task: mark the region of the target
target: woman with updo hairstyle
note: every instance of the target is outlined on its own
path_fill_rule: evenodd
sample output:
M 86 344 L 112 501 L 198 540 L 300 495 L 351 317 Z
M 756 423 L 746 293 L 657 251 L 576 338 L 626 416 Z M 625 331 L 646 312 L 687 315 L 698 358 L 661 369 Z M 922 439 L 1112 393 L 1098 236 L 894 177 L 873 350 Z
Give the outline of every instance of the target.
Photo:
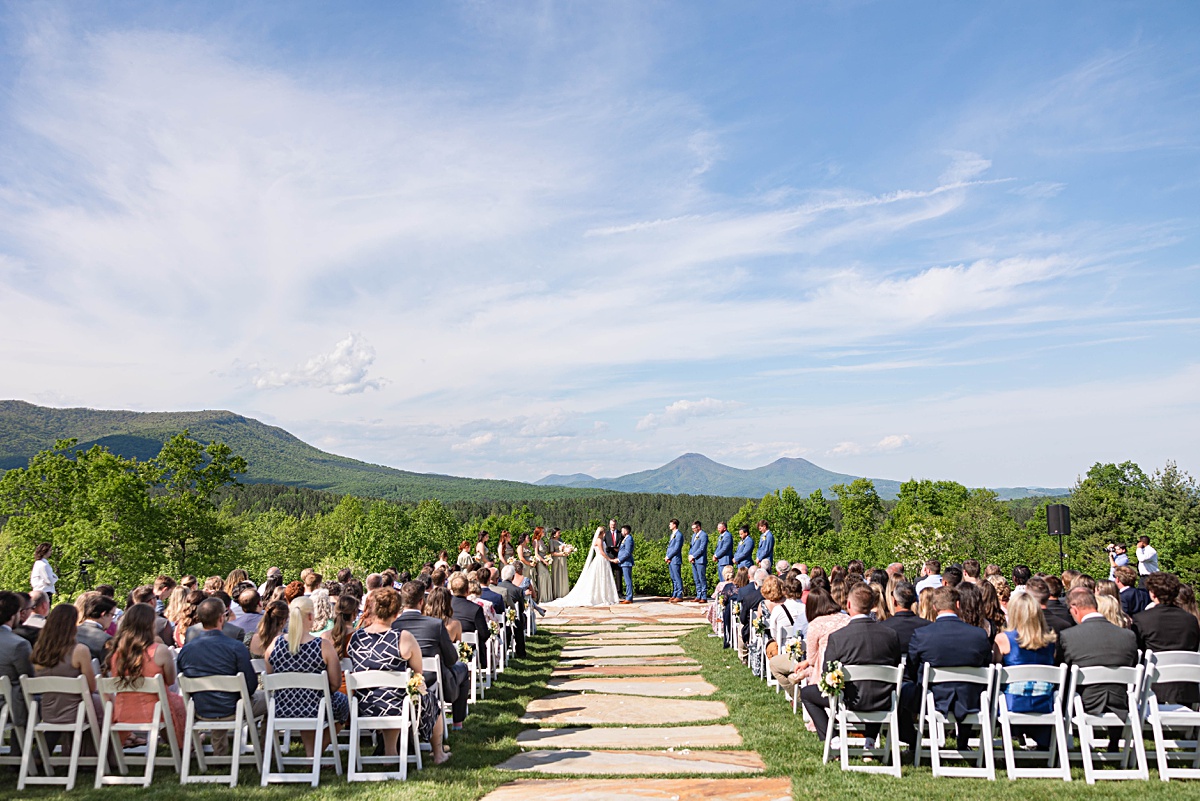
M 313 591 L 310 596 L 314 609 L 313 634 L 321 635 L 333 628 L 335 614 L 334 603 L 327 589 L 321 588 Z
M 345 594 L 338 597 L 331 627 L 321 635 L 332 642 L 340 659 L 346 658 L 349 639 L 355 628 L 355 622 L 358 616 L 358 600 L 352 595 Z
M 253 634 L 249 643 L 250 657 L 263 660 L 267 645 L 274 641 L 287 625 L 289 612 L 287 604 L 281 601 L 277 600 L 269 603 L 264 607 L 262 617 L 256 630 Z
M 292 672 L 316 674 L 325 672 L 332 702 L 333 718 L 337 724 L 343 724 L 349 719 L 349 703 L 346 695 L 338 691 L 342 681 L 340 662 L 331 641 L 312 635 L 313 603 L 307 596 L 300 596 L 289 604 L 288 630 L 268 645 L 265 655 L 267 673 L 285 673 Z M 274 693 L 275 713 L 278 717 L 314 718 L 319 710 L 321 695 L 314 689 L 281 689 Z M 315 731 L 305 731 L 300 734 L 308 757 L 313 757 Z M 329 732 L 330 742 L 337 743 L 337 730 Z
M 299 581 L 294 581 L 289 583 L 285 586 L 283 598 L 286 604 L 290 605 L 294 599 L 304 596 L 304 584 Z
M 392 624 L 403 609 L 400 594 L 392 588 L 386 587 L 372 592 L 374 603 L 374 620 L 368 625 L 353 632 L 350 637 L 347 655 L 351 662 L 351 672 L 371 670 L 423 672 L 422 654 L 416 640 L 410 632 L 392 628 Z M 413 698 L 414 703 L 420 703 L 419 739 L 431 743 L 435 764 L 443 764 L 449 757 L 442 743 L 443 734 L 442 707 L 436 673 L 431 672 L 425 676 L 428 694 L 421 698 Z M 365 717 L 398 716 L 402 714 L 407 690 L 396 688 L 377 688 L 356 693 L 359 714 Z M 399 729 L 382 731 L 386 756 L 397 756 Z
M 156 616 L 153 606 L 139 603 L 130 607 L 123 616 L 117 633 L 108 645 L 110 655 L 105 666 L 108 675 L 118 680 L 121 689 L 132 690 L 140 688 L 147 680 L 160 675 L 166 687 L 176 684 L 176 672 L 174 659 L 167 647 L 156 642 L 155 634 Z M 114 699 L 114 723 L 142 723 L 151 721 L 158 700 L 157 696 L 135 692 L 118 692 Z M 181 694 L 167 690 L 167 697 L 178 744 L 182 743 L 185 731 L 186 707 Z

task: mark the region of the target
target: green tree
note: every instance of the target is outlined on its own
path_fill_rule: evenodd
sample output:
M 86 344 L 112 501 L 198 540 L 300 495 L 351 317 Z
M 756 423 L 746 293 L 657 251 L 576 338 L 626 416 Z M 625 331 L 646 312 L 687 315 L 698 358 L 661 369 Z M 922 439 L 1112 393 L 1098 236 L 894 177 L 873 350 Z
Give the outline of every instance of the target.
M 880 522 L 883 518 L 883 506 L 872 481 L 865 478 L 857 478 L 849 484 L 837 484 L 831 488 L 837 496 L 841 511 L 842 523 L 839 540 L 840 552 L 848 558 L 860 558 L 870 563 L 876 559 L 877 534 Z

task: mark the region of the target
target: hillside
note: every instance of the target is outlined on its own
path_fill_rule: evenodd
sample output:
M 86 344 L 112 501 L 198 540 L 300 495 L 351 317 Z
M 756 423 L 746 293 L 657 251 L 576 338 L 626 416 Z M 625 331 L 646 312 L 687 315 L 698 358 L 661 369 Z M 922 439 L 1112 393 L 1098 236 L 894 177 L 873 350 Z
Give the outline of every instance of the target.
M 594 478 L 585 474 L 549 475 L 535 483 L 542 485 L 614 490 L 623 492 L 689 494 L 746 497 L 759 497 L 789 485 L 804 496 L 819 488 L 828 495 L 833 484 L 853 482 L 856 476 L 828 471 L 802 458 L 782 458 L 762 467 L 746 470 L 723 465 L 700 454 L 688 453 L 661 467 L 613 478 Z M 1056 496 L 1069 493 L 1065 488 L 1021 488 L 995 488 L 1001 499 Z M 886 499 L 897 498 L 901 481 L 874 478 L 873 482 L 879 495 Z
M 148 459 L 156 455 L 165 440 L 186 428 L 200 441 L 223 441 L 250 463 L 244 482 L 285 484 L 342 493 L 414 501 L 433 497 L 444 502 L 524 499 L 547 500 L 605 494 L 603 490 L 531 485 L 523 482 L 476 479 L 412 472 L 371 464 L 321 451 L 280 428 L 227 411 L 165 412 L 147 413 L 85 409 L 64 409 L 41 407 L 18 400 L 0 401 L 0 471 L 26 465 L 31 455 L 50 447 L 59 439 L 76 438 L 84 449 L 98 443 L 123 456 Z

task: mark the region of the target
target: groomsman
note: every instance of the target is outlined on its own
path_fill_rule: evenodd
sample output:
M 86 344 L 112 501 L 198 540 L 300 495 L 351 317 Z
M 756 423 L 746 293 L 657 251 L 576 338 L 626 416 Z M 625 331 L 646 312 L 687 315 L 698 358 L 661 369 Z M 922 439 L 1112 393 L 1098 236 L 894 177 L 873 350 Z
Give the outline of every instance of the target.
M 718 566 L 717 573 L 718 580 L 722 579 L 723 570 L 725 566 L 733 564 L 734 547 L 732 534 L 728 530 L 724 522 L 719 522 L 717 526 L 718 538 L 713 557 Z
M 692 525 L 693 535 L 689 551 L 688 559 L 691 564 L 696 593 L 695 598 L 696 602 L 705 602 L 709 599 L 707 595 L 706 572 L 708 537 L 707 533 L 703 531 L 701 523 L 698 519 Z
M 683 595 L 682 568 L 682 554 L 683 536 L 679 528 L 679 522 L 676 518 L 669 521 L 670 536 L 666 551 L 665 561 L 669 566 L 672 585 L 672 594 L 669 603 L 677 603 L 681 602 Z
M 620 529 L 623 536 L 619 549 L 617 560 L 622 573 L 625 590 L 625 595 L 620 604 L 631 604 L 633 600 L 633 579 L 632 575 L 634 564 L 634 540 L 630 528 L 627 524 Z
M 773 534 L 770 530 L 766 520 L 760 520 L 758 526 L 761 536 L 756 556 L 756 560 L 761 565 L 765 559 L 770 565 L 774 565 L 774 555 L 775 539 Z
M 740 540 L 733 558 L 738 568 L 751 568 L 754 564 L 754 549 L 755 543 L 753 538 L 750 534 L 750 530 L 748 525 L 741 525 L 739 531 Z

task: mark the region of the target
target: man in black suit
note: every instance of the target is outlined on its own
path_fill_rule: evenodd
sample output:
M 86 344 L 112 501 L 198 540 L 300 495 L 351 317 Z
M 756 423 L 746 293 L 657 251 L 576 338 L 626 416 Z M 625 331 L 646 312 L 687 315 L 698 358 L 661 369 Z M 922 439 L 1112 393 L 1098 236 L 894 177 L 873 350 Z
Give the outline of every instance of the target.
M 508 605 L 517 609 L 517 620 L 515 625 L 516 639 L 516 646 L 515 653 L 518 658 L 524 658 L 526 654 L 525 629 L 527 611 L 525 607 L 524 592 L 513 582 L 516 572 L 514 565 L 505 565 L 501 570 L 501 580 L 497 587 L 497 591 L 504 596 Z
M 1075 625 L 1074 621 L 1070 616 L 1069 610 L 1062 604 L 1051 606 L 1051 595 L 1048 580 L 1036 576 L 1029 579 L 1026 584 L 1026 592 L 1038 603 L 1042 610 L 1047 623 L 1056 634 L 1061 634 L 1062 631 Z
M 1158 652 L 1169 651 L 1183 651 L 1196 652 L 1200 647 L 1200 624 L 1194 616 L 1176 605 L 1180 586 L 1179 578 L 1172 573 L 1158 572 L 1145 577 L 1146 587 L 1155 605 L 1133 617 L 1133 627 L 1140 649 Z M 1200 688 L 1192 682 L 1156 683 L 1152 688 L 1160 703 L 1190 705 L 1200 702 Z
M 431 658 L 436 655 L 440 658 L 442 673 L 440 677 L 427 669 L 424 673 L 428 686 L 437 681 L 442 688 L 443 700 L 452 705 L 452 722 L 458 727 L 466 717 L 469 694 L 470 671 L 468 666 L 460 661 L 455 647 L 443 622 L 439 619 L 423 615 L 421 610 L 424 596 L 424 587 L 416 582 L 407 582 L 402 586 L 400 593 L 403 609 L 392 625 L 393 629 L 410 632 L 416 640 L 424 657 Z
M 741 610 L 739 618 L 741 624 L 743 641 L 748 643 L 750 638 L 750 621 L 752 613 L 763 600 L 759 587 L 768 575 L 767 571 L 761 568 L 752 569 L 750 582 L 738 591 L 736 599 L 741 605 Z
M 1138 586 L 1139 577 L 1136 569 L 1124 564 L 1113 569 L 1114 579 L 1118 586 L 1120 603 L 1123 612 L 1131 618 L 1145 610 L 1151 602 L 1148 592 Z
M 452 595 L 451 601 L 453 618 L 459 621 L 464 632 L 475 632 L 478 639 L 478 652 L 477 657 L 480 665 L 484 666 L 488 665 L 488 653 L 487 644 L 491 635 L 482 607 L 466 598 L 469 583 L 465 573 L 457 572 L 449 579 L 449 589 Z
M 919 709 L 921 687 L 920 683 L 925 664 L 935 667 L 987 667 L 992 661 L 992 643 L 983 629 L 965 622 L 959 616 L 959 592 L 951 587 L 932 588 L 932 603 L 938 617 L 930 625 L 917 629 L 910 638 L 906 668 L 908 682 L 904 689 L 904 706 L 914 713 Z M 979 712 L 983 685 L 960 682 L 941 682 L 930 686 L 935 708 L 944 715 L 960 720 L 970 713 Z M 963 743 L 970 734 L 960 726 L 959 739 Z
M 880 623 L 885 627 L 890 629 L 896 633 L 899 640 L 902 654 L 907 653 L 908 647 L 913 634 L 917 630 L 930 624 L 932 622 L 918 616 L 913 610 L 917 600 L 915 589 L 912 584 L 905 582 L 897 582 L 894 587 L 893 594 L 896 610 L 895 615 Z
M 1137 637 L 1132 630 L 1119 627 L 1111 623 L 1098 611 L 1095 595 L 1085 587 L 1077 587 L 1068 593 L 1067 600 L 1070 611 L 1077 625 L 1060 634 L 1060 653 L 1066 665 L 1120 667 L 1137 665 Z M 1129 711 L 1125 685 L 1091 685 L 1081 688 L 1080 693 L 1085 712 L 1089 714 L 1116 713 L 1123 716 Z M 1115 747 L 1122 731 L 1118 726 L 1110 729 L 1110 749 Z
M 610 558 L 610 564 L 615 584 L 619 589 L 622 585 L 622 575 L 620 566 L 615 562 L 618 558 L 620 545 L 623 535 L 618 527 L 615 519 L 610 519 L 608 529 L 603 536 L 603 546 L 605 553 Z
M 851 616 L 850 622 L 844 627 L 830 634 L 827 641 L 825 652 L 826 665 L 835 661 L 845 665 L 898 665 L 902 654 L 897 633 L 870 619 L 869 614 L 874 604 L 873 590 L 865 584 L 859 584 L 851 589 L 847 597 L 847 610 Z M 893 685 L 883 682 L 867 681 L 848 683 L 843 692 L 843 701 L 849 709 L 859 711 L 876 711 L 889 709 Z M 817 684 L 810 684 L 801 689 L 801 700 L 814 723 L 819 739 L 824 740 L 828 724 L 828 700 L 821 693 Z M 875 738 L 880 728 L 877 723 L 866 726 L 866 737 Z

